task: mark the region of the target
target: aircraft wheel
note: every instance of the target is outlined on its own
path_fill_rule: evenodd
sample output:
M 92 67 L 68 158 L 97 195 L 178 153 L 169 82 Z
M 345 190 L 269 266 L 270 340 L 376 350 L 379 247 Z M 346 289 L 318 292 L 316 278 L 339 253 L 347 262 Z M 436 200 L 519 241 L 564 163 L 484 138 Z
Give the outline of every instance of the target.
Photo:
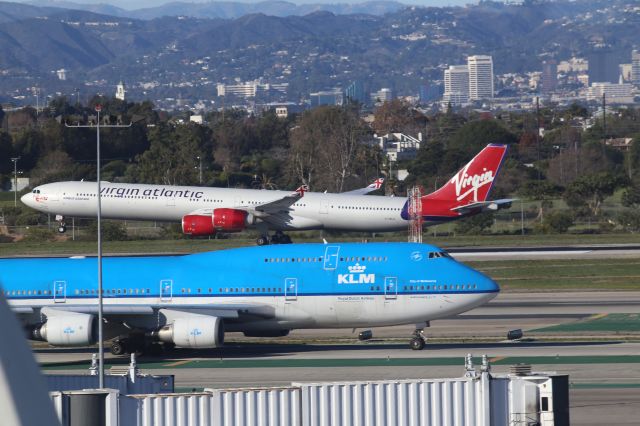
M 425 343 L 424 339 L 415 337 L 417 338 L 415 338 L 411 339 L 410 344 L 410 348 L 413 350 L 421 350 L 424 348 L 425 344 Z
M 110 352 L 114 355 L 122 355 L 126 353 L 124 342 L 120 341 L 113 341 L 111 344 L 110 348 Z
M 260 246 L 268 245 L 269 243 L 268 237 L 262 236 L 256 240 L 257 245 Z
M 66 226 L 64 225 L 60 225 L 58 228 L 58 232 L 61 233 L 61 234 L 66 232 Z

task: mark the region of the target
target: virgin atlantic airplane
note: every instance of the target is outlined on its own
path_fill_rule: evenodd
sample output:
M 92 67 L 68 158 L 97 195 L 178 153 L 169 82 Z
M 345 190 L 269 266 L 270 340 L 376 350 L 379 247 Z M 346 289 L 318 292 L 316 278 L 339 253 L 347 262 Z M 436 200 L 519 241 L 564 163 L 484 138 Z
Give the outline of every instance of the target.
M 362 195 L 351 193 L 328 193 L 308 192 L 302 187 L 293 192 L 265 190 L 134 184 L 102 182 L 100 194 L 102 217 L 109 219 L 181 222 L 183 232 L 188 235 L 199 236 L 213 235 L 219 232 L 238 232 L 248 228 L 256 228 L 260 234 L 256 244 L 287 243 L 291 240 L 282 231 L 329 229 L 333 230 L 379 232 L 406 230 L 410 219 L 408 198 Z M 507 145 L 489 144 L 439 189 L 421 198 L 421 214 L 426 226 L 471 216 L 487 210 L 496 210 L 511 206 L 512 199 L 488 200 L 490 191 L 507 151 Z M 69 181 L 40 185 L 21 198 L 23 203 L 39 211 L 55 214 L 60 224 L 59 232 L 64 232 L 64 217 L 95 217 L 97 213 L 97 186 L 95 182 Z M 276 231 L 275 236 L 269 237 L 269 231 Z

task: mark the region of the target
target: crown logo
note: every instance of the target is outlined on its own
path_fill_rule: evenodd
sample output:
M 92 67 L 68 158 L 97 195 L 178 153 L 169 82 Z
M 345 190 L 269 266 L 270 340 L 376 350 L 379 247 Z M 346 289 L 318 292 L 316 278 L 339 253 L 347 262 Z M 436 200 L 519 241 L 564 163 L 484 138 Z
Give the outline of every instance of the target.
M 357 263 L 355 265 L 347 267 L 350 273 L 362 273 L 366 270 L 366 266 L 362 266 Z

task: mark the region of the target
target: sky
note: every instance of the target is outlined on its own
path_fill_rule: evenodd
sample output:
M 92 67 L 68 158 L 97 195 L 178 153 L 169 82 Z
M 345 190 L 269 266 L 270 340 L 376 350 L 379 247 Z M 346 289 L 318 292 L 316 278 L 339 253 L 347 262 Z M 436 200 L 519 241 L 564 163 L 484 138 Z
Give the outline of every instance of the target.
M 110 4 L 128 10 L 158 6 L 165 3 L 176 1 L 180 1 L 194 3 L 200 3 L 209 2 L 210 0 L 197 1 L 189 0 L 172 0 L 168 1 L 146 0 L 68 0 L 71 2 L 83 4 Z M 477 3 L 477 0 L 391 0 L 410 5 L 429 6 L 461 6 L 471 3 Z M 283 0 L 297 4 L 316 4 L 320 3 L 324 4 L 339 3 L 362 3 L 366 0 Z M 22 3 L 28 3 L 36 5 L 45 5 L 54 6 L 56 1 L 47 0 L 43 1 L 35 0 L 7 0 L 10 1 L 16 1 Z M 228 1 L 246 3 L 257 3 L 265 0 L 221 0 Z

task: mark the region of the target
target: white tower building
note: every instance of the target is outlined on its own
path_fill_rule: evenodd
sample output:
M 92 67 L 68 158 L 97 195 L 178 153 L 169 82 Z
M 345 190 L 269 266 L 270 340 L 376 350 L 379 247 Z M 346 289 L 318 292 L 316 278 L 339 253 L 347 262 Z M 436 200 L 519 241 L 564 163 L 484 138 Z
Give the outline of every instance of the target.
M 124 101 L 125 99 L 125 94 L 126 92 L 124 83 L 121 80 L 117 86 L 116 91 L 115 98 Z
M 632 78 L 632 84 L 640 86 L 640 50 L 633 50 L 632 53 L 632 72 L 631 70 Z
M 450 103 L 453 105 L 459 105 L 468 103 L 469 99 L 469 71 L 467 65 L 453 65 L 444 71 L 444 88 L 443 101 L 446 103 Z
M 469 88 L 469 96 L 470 100 L 494 99 L 494 78 L 492 57 L 485 55 L 468 56 Z

